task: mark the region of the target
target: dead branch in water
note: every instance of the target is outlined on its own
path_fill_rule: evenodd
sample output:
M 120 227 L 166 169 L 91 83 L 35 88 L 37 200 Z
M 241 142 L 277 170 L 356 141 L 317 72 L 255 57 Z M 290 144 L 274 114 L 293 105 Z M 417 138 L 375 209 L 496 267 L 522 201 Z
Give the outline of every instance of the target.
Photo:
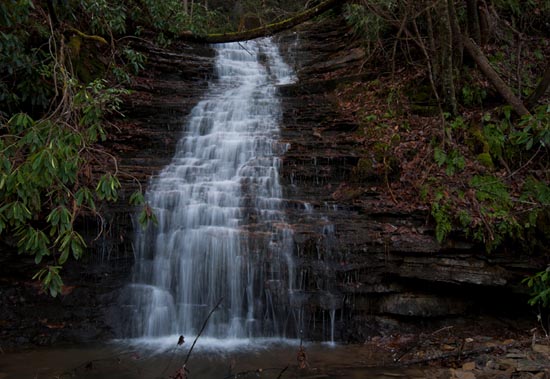
M 195 345 L 205 328 L 209 320 L 209 319 L 213 313 L 219 306 L 223 300 L 222 296 L 218 301 L 217 303 L 211 310 L 205 319 L 202 326 L 193 343 L 190 349 L 189 350 L 185 360 L 183 364 L 183 367 L 185 367 L 189 359 Z

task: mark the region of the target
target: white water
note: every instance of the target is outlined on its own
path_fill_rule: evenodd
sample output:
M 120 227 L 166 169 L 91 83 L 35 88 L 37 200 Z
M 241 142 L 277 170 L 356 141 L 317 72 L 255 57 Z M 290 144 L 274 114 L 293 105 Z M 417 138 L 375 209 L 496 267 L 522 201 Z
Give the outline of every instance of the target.
M 292 71 L 282 60 L 275 44 L 267 38 L 242 44 L 217 45 L 216 71 L 218 78 L 211 86 L 206 96 L 192 111 L 172 162 L 151 183 L 146 197 L 158 219 L 158 225 L 138 233 L 136 239 L 137 256 L 133 284 L 129 285 L 131 314 L 126 335 L 133 337 L 148 338 L 184 334 L 187 340 L 198 333 L 209 311 L 223 297 L 222 305 L 212 316 L 203 335 L 216 339 L 243 339 L 255 337 L 285 337 L 288 330 L 296 331 L 296 327 L 288 325 L 287 295 L 292 289 L 292 233 L 285 221 L 281 206 L 282 193 L 278 173 L 281 155 L 287 147 L 278 142 L 281 108 L 276 86 L 294 81 Z

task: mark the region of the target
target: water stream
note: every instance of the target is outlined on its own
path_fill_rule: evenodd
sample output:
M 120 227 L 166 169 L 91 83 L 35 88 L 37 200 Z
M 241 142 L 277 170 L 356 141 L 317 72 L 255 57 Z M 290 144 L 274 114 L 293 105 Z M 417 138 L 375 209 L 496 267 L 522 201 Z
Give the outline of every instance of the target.
M 204 337 L 223 340 L 259 337 L 286 337 L 298 329 L 289 322 L 288 293 L 293 288 L 292 233 L 281 210 L 282 194 L 278 173 L 281 155 L 287 147 L 278 142 L 281 108 L 276 85 L 293 82 L 293 72 L 283 61 L 275 44 L 269 38 L 243 43 L 216 45 L 217 56 L 215 68 L 217 76 L 204 99 L 193 110 L 186 124 L 172 161 L 150 184 L 146 197 L 158 219 L 158 225 L 136 233 L 137 258 L 132 284 L 127 288 L 130 313 L 125 336 L 146 338 L 179 335 L 191 336 L 197 334 L 211 308 L 223 297 L 221 306 L 212 316 L 204 333 Z

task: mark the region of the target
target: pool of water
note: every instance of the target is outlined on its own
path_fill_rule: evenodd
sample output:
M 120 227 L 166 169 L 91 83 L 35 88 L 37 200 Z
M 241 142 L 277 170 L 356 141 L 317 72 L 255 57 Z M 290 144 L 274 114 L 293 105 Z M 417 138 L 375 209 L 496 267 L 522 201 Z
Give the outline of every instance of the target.
M 205 338 L 199 340 L 188 361 L 188 379 L 259 378 L 367 378 L 371 379 L 398 378 L 435 378 L 433 368 L 430 372 L 422 368 L 400 368 L 390 367 L 393 362 L 382 354 L 362 345 L 304 344 L 308 368 L 300 370 L 298 364 L 299 341 L 263 340 L 248 341 L 244 340 L 209 340 Z M 41 349 L 15 353 L 0 354 L 0 379 L 65 379 L 69 378 L 98 379 L 114 378 L 121 379 L 153 379 L 174 377 L 177 371 L 182 365 L 192 343 L 192 339 L 186 340 L 182 346 L 177 346 L 177 339 L 117 341 L 98 347 L 72 347 Z

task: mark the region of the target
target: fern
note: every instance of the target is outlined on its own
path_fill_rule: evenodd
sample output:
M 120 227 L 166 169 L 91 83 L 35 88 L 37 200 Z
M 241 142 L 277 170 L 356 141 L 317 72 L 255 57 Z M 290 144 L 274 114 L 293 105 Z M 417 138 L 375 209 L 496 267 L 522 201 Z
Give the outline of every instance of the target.
M 436 222 L 436 238 L 439 243 L 443 242 L 447 236 L 452 230 L 452 226 L 449 209 L 448 205 L 442 205 L 439 203 L 433 203 L 431 213 L 434 218 Z
M 522 200 L 532 200 L 536 201 L 540 203 L 544 206 L 550 206 L 550 186 L 532 177 L 529 177 L 526 181 L 523 190 L 523 192 L 520 198 Z
M 511 203 L 511 199 L 507 187 L 499 178 L 489 175 L 480 176 L 476 175 L 471 179 L 470 184 L 472 187 L 476 189 L 476 198 L 480 201 L 488 201 L 496 205 L 509 207 Z

